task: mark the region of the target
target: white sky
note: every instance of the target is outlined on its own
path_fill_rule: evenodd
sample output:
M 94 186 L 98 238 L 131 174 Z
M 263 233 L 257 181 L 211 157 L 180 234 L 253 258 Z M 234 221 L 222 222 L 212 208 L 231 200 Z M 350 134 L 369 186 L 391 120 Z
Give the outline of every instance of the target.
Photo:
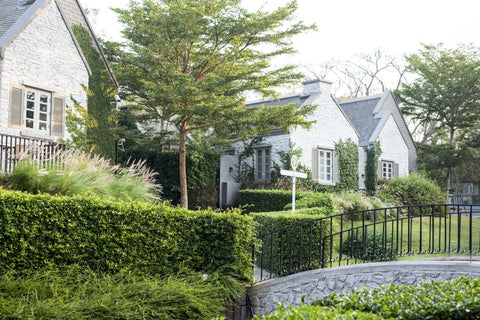
M 296 38 L 295 43 L 298 53 L 289 61 L 298 64 L 320 64 L 332 59 L 347 60 L 360 53 L 369 53 L 379 49 L 390 55 L 398 57 L 415 52 L 420 48 L 420 43 L 434 44 L 442 42 L 451 47 L 461 43 L 473 43 L 480 47 L 480 1 L 476 0 L 339 0 L 298 0 L 299 8 L 297 12 L 298 20 L 317 25 L 319 31 L 309 32 Z M 126 7 L 129 0 L 80 0 L 84 7 L 98 10 L 98 14 L 92 23 L 97 34 L 103 38 L 111 40 L 119 40 L 121 25 L 117 23 L 116 15 L 109 7 Z M 267 2 L 267 7 L 276 6 L 286 3 L 286 0 L 242 0 L 245 7 L 254 9 Z

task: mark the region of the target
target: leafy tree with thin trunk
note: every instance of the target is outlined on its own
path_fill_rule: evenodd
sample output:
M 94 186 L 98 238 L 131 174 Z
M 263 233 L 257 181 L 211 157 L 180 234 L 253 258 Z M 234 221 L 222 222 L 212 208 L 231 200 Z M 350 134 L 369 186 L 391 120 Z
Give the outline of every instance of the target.
M 298 4 L 294 1 L 271 12 L 262 11 L 251 12 L 241 7 L 239 0 L 145 0 L 141 3 L 131 1 L 128 10 L 115 9 L 124 25 L 123 36 L 127 39 L 126 46 L 117 45 L 112 56 L 116 74 L 122 84 L 126 98 L 155 116 L 164 127 L 174 125 L 179 133 L 179 154 L 181 206 L 188 207 L 186 171 L 186 144 L 191 132 L 209 130 L 217 136 L 225 136 L 234 133 L 240 139 L 268 133 L 274 128 L 286 130 L 295 125 L 309 126 L 309 122 L 304 117 L 313 111 L 314 106 L 298 108 L 294 106 L 247 108 L 244 103 L 247 92 L 258 92 L 270 97 L 275 97 L 274 88 L 287 83 L 292 83 L 302 78 L 293 65 L 275 66 L 272 62 L 276 57 L 295 52 L 290 41 L 293 36 L 314 27 L 292 20 Z M 109 44 L 109 51 L 116 46 Z
M 417 76 L 411 84 L 403 84 L 396 96 L 403 105 L 402 110 L 420 125 L 428 128 L 428 138 L 423 140 L 429 144 L 423 148 L 425 166 L 436 166 L 445 170 L 445 187 L 447 194 L 451 187 L 452 177 L 456 166 L 469 159 L 471 153 L 467 150 L 465 138 L 477 126 L 480 115 L 480 53 L 478 48 L 464 45 L 454 49 L 448 49 L 440 45 L 426 45 L 417 53 L 407 57 L 407 70 Z

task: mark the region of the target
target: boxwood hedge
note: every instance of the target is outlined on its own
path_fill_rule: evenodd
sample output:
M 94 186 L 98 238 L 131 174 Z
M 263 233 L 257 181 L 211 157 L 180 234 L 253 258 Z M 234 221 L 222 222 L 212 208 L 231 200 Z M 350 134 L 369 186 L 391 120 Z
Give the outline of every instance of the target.
M 251 280 L 251 244 L 253 236 L 252 219 L 234 212 L 221 214 L 210 211 L 190 211 L 161 204 L 115 202 L 89 197 L 58 197 L 0 190 L 0 270 L 5 269 L 24 270 L 39 269 L 50 265 L 66 266 L 75 264 L 88 267 L 99 272 L 115 273 L 123 269 L 152 274 L 174 274 L 182 270 L 189 270 L 207 273 L 212 272 L 226 266 L 232 267 L 237 273 L 240 280 Z
M 286 274 L 303 270 L 319 266 L 321 261 L 328 261 L 330 249 L 329 244 L 329 238 L 325 237 L 330 234 L 330 223 L 316 221 L 324 216 L 322 208 L 300 209 L 294 214 L 288 211 L 278 212 L 254 213 L 250 213 L 257 224 L 257 231 L 259 235 L 263 237 L 257 247 L 256 264 L 257 266 L 275 274 Z
M 246 212 L 262 212 L 281 211 L 291 208 L 292 198 L 292 191 L 282 190 L 258 190 L 246 189 L 239 192 L 239 205 L 243 207 Z M 326 207 L 330 215 L 332 214 L 334 209 L 334 204 L 331 195 L 326 193 L 310 192 L 296 192 L 296 208 Z

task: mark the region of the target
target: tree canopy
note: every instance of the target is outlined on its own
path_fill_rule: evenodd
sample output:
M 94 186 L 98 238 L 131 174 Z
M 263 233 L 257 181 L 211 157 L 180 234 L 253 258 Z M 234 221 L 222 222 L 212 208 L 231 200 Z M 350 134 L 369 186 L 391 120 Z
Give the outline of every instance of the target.
M 292 20 L 298 4 L 294 1 L 271 12 L 259 11 L 251 12 L 241 7 L 239 0 L 145 0 L 141 3 L 131 1 L 128 10 L 115 9 L 124 25 L 123 35 L 127 41 L 125 45 L 109 45 L 109 51 L 118 78 L 122 84 L 123 93 L 128 101 L 137 105 L 160 121 L 162 130 L 173 124 L 179 132 L 181 206 L 188 206 L 185 156 L 188 134 L 194 131 L 209 130 L 218 136 L 226 136 L 235 133 L 240 140 L 260 134 L 266 134 L 274 128 L 287 131 L 292 125 L 310 126 L 305 116 L 313 111 L 314 106 L 305 106 L 298 109 L 294 106 L 246 108 L 245 97 L 247 92 L 259 92 L 269 97 L 275 97 L 274 88 L 283 84 L 295 82 L 302 78 L 293 65 L 277 66 L 271 62 L 277 57 L 295 52 L 291 42 L 291 37 L 314 27 Z
M 403 103 L 403 112 L 412 118 L 416 124 L 424 129 L 423 143 L 429 143 L 422 148 L 423 166 L 429 168 L 441 168 L 446 170 L 445 177 L 445 189 L 450 189 L 451 180 L 454 168 L 472 156 L 468 141 L 474 130 L 478 126 L 480 117 L 480 60 L 479 49 L 472 46 L 463 46 L 453 49 L 449 49 L 441 45 L 426 45 L 417 53 L 407 57 L 407 70 L 416 77 L 411 84 L 404 83 L 397 93 L 398 100 Z

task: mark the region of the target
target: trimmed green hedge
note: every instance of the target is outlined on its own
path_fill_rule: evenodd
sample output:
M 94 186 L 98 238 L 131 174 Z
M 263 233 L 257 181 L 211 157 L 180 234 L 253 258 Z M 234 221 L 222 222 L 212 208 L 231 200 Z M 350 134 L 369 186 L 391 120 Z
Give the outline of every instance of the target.
M 292 202 L 292 191 L 282 190 L 265 190 L 261 189 L 257 190 L 249 189 L 239 190 L 239 204 L 245 212 L 259 212 L 282 211 L 284 210 L 285 205 Z M 298 192 L 296 195 L 296 200 L 300 199 Z
M 252 275 L 251 264 L 252 219 L 234 212 L 223 214 L 206 211 L 198 211 L 194 212 L 161 204 L 112 202 L 88 197 L 57 197 L 46 195 L 32 195 L 25 193 L 0 190 L 0 269 L 31 270 L 51 265 L 60 266 L 77 264 L 101 272 L 114 273 L 124 269 L 153 274 L 175 274 L 184 269 L 201 272 L 210 273 L 226 266 L 232 267 L 237 273 L 239 279 L 250 281 Z
M 239 204 L 247 213 L 252 212 L 264 212 L 283 211 L 290 208 L 291 210 L 292 196 L 292 191 L 282 190 L 246 189 L 239 191 Z M 325 214 L 332 214 L 334 209 L 334 204 L 331 195 L 327 193 L 309 192 L 296 192 L 296 208 L 302 208 L 325 207 L 326 211 Z
M 326 193 L 303 192 L 299 194 L 299 199 L 296 203 L 296 208 L 300 209 L 305 208 L 324 208 L 324 214 L 328 215 L 332 215 L 334 211 L 334 202 L 331 195 Z M 292 209 L 292 204 L 290 203 L 283 208 L 286 209 Z
M 325 222 L 321 223 L 313 220 L 324 217 L 322 208 L 312 208 L 310 209 L 302 209 L 294 214 L 288 211 L 278 212 L 254 213 L 250 213 L 257 225 L 257 230 L 259 235 L 267 235 L 263 240 L 263 246 L 261 243 L 257 248 L 256 265 L 270 272 L 277 274 L 282 274 L 309 269 L 320 265 L 320 261 L 326 261 L 329 259 L 330 245 L 329 238 L 325 240 L 325 236 L 330 234 L 330 224 Z M 284 228 L 284 232 L 271 234 L 272 232 Z M 311 259 L 309 264 L 309 252 L 311 252 Z M 307 222 L 312 221 L 311 225 Z M 297 245 L 301 242 L 301 246 Z
M 360 288 L 351 293 L 335 294 L 321 298 L 312 304 L 318 306 L 327 306 L 343 312 L 350 310 L 356 310 L 364 312 L 370 312 L 386 318 L 403 319 L 480 319 L 480 279 L 468 279 L 461 277 L 451 282 L 441 282 L 425 283 L 413 286 L 389 284 L 375 289 Z

